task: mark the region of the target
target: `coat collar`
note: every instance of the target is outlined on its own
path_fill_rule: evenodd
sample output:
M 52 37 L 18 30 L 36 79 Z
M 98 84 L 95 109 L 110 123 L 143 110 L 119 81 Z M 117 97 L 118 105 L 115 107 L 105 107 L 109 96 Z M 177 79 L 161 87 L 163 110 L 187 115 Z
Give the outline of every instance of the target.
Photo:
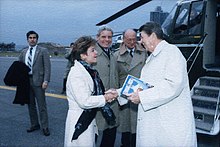
M 125 42 L 122 42 L 119 49 L 119 54 L 121 55 L 126 53 L 127 52 L 127 48 L 124 43 Z M 135 49 L 134 52 L 143 52 L 144 51 L 143 47 L 139 44 L 138 43 L 135 45 Z
M 99 45 L 100 44 L 96 43 L 96 49 L 98 53 L 98 56 L 102 54 L 105 54 L 103 50 Z M 106 54 L 106 56 L 107 56 L 107 55 Z
M 89 85 L 91 91 L 93 91 L 93 85 L 94 87 L 92 78 L 89 73 L 85 68 L 79 61 L 75 60 L 74 62 L 74 66 L 78 69 L 79 69 L 79 70 L 84 76 L 87 80 L 85 81 L 88 81 Z
M 164 50 L 164 47 L 163 47 L 167 42 L 164 40 L 162 40 L 156 47 L 154 51 L 152 53 L 153 56 L 156 56 L 160 53 L 163 48 Z
M 156 47 L 155 49 L 148 58 L 147 57 L 146 63 L 150 61 L 152 58 L 152 57 L 156 57 L 164 48 L 164 45 L 168 43 L 164 40 L 162 40 Z
M 145 49 L 141 46 L 142 45 L 136 44 L 133 58 L 131 59 L 129 54 L 126 54 L 127 50 L 127 49 L 124 43 L 122 43 L 118 52 L 119 52 L 117 59 L 118 62 L 123 62 L 128 64 L 129 66 L 130 64 L 129 70 L 131 70 L 136 67 L 136 66 L 142 62 L 145 62 L 145 57 L 147 56 L 143 56 L 143 54 L 147 55 L 144 53 Z
M 107 55 L 103 50 L 98 44 L 97 42 L 96 45 L 97 55 L 99 56 L 103 54 L 105 55 L 103 56 L 109 57 Z M 110 50 L 112 49 L 109 49 L 109 53 L 111 57 L 113 54 L 114 53 Z

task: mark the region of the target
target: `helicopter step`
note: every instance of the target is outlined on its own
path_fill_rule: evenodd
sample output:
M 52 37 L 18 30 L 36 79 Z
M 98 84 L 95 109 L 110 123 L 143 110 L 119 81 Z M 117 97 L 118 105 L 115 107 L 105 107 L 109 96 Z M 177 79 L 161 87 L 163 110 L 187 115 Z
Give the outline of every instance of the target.
M 197 132 L 205 134 L 214 135 L 218 134 L 220 130 L 219 126 L 220 106 L 219 102 L 220 98 L 220 78 L 216 77 L 212 77 L 204 76 L 206 77 L 201 77 L 199 78 L 194 86 L 191 91 L 191 96 L 193 104 L 194 113 L 196 126 Z

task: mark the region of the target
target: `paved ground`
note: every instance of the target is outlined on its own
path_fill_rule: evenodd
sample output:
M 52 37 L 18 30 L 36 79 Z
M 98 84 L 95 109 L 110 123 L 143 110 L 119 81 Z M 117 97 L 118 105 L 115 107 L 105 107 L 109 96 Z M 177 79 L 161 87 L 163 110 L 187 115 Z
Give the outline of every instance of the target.
M 9 67 L 17 58 L 11 57 L 10 58 L 0 57 L 0 124 L 1 128 L 0 129 L 0 147 L 12 147 L 16 146 L 23 147 L 30 147 L 35 146 L 39 147 L 43 146 L 50 147 L 62 147 L 64 140 L 64 135 L 65 121 L 68 108 L 68 104 L 65 95 L 61 95 L 62 88 L 63 76 L 66 64 L 66 59 L 59 58 L 55 58 L 51 59 L 52 67 L 51 81 L 49 86 L 47 90 L 47 98 L 46 96 L 47 101 L 49 120 L 49 127 L 51 134 L 50 136 L 46 137 L 43 135 L 41 130 L 31 133 L 27 133 L 26 129 L 30 127 L 27 105 L 22 106 L 17 104 L 12 104 L 15 96 L 15 87 L 11 87 L 5 86 L 3 80 L 6 73 Z M 118 133 L 117 140 L 115 146 L 119 146 L 119 141 L 120 135 Z
M 43 146 L 48 147 L 63 147 L 64 135 L 65 122 L 68 106 L 67 101 L 64 95 L 58 94 L 62 91 L 62 86 L 63 74 L 65 69 L 66 63 L 66 59 L 55 58 L 51 59 L 52 66 L 52 70 L 51 81 L 49 87 L 47 91 L 47 100 L 49 119 L 49 127 L 51 135 L 47 137 L 43 136 L 42 132 L 40 130 L 32 133 L 27 133 L 26 130 L 29 126 L 30 128 L 28 113 L 26 105 L 24 106 L 12 104 L 15 94 L 15 88 L 5 86 L 3 79 L 9 67 L 17 58 L 9 57 L 11 58 L 0 57 L 0 127 L 0 147 L 12 147 L 16 146 L 21 147 L 39 147 Z M 220 134 L 217 136 L 210 136 L 197 134 L 199 147 L 220 147 Z M 119 147 L 120 138 L 120 134 L 117 134 L 117 138 L 115 146 Z
M 48 106 L 49 122 L 50 129 L 51 133 L 51 135 L 47 137 L 43 136 L 42 132 L 40 130 L 32 133 L 27 133 L 26 130 L 30 125 L 29 122 L 27 107 L 26 105 L 24 106 L 12 104 L 12 103 L 14 96 L 15 91 L 0 89 L 0 113 L 1 111 L 0 117 L 1 119 L 0 124 L 1 128 L 0 132 L 0 146 L 24 146 L 22 147 L 31 146 L 63 146 L 64 134 L 64 128 L 65 120 L 67 109 L 67 101 L 64 99 L 60 99 L 49 97 L 47 97 Z

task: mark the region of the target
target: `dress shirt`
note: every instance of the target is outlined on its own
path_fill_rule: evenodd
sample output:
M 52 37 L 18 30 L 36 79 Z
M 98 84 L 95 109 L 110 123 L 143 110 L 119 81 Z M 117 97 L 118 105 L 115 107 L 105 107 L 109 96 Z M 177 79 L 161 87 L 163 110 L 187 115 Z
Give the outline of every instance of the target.
M 127 51 L 128 51 L 130 55 L 131 53 L 133 58 L 134 52 L 135 49 L 134 48 L 132 49 L 128 49 L 127 47 Z M 132 52 L 132 53 L 129 52 L 133 51 Z
M 34 58 L 37 45 L 33 47 L 29 46 L 29 48 L 27 52 L 26 51 L 25 59 L 25 63 L 28 67 L 28 57 L 30 53 L 30 48 L 34 48 L 32 50 L 32 57 L 31 62 L 32 60 L 31 64 L 31 68 L 33 66 L 33 62 Z M 32 68 L 31 71 L 30 70 L 29 75 L 32 75 Z

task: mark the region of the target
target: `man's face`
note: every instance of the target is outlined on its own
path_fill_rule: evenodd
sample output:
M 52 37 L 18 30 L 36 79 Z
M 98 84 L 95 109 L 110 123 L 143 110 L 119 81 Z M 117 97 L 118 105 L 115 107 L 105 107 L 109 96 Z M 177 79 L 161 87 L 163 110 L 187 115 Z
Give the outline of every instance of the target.
M 27 40 L 30 47 L 31 45 L 32 47 L 36 45 L 38 41 L 37 36 L 36 38 L 36 34 L 30 34 Z
M 111 31 L 109 31 L 105 30 L 101 32 L 99 36 L 97 36 L 97 41 L 101 47 L 102 46 L 103 48 L 107 48 L 111 46 L 112 42 L 112 35 L 113 35 Z
M 134 32 L 128 32 L 130 33 L 126 33 L 123 38 L 123 42 L 124 42 L 128 49 L 133 49 L 135 47 L 136 41 L 136 33 Z
M 140 32 L 141 39 L 141 43 L 144 47 L 146 49 L 150 52 L 153 52 L 154 50 L 154 48 L 151 48 L 152 44 L 151 46 L 152 42 L 152 35 L 150 35 L 150 36 L 143 31 Z

